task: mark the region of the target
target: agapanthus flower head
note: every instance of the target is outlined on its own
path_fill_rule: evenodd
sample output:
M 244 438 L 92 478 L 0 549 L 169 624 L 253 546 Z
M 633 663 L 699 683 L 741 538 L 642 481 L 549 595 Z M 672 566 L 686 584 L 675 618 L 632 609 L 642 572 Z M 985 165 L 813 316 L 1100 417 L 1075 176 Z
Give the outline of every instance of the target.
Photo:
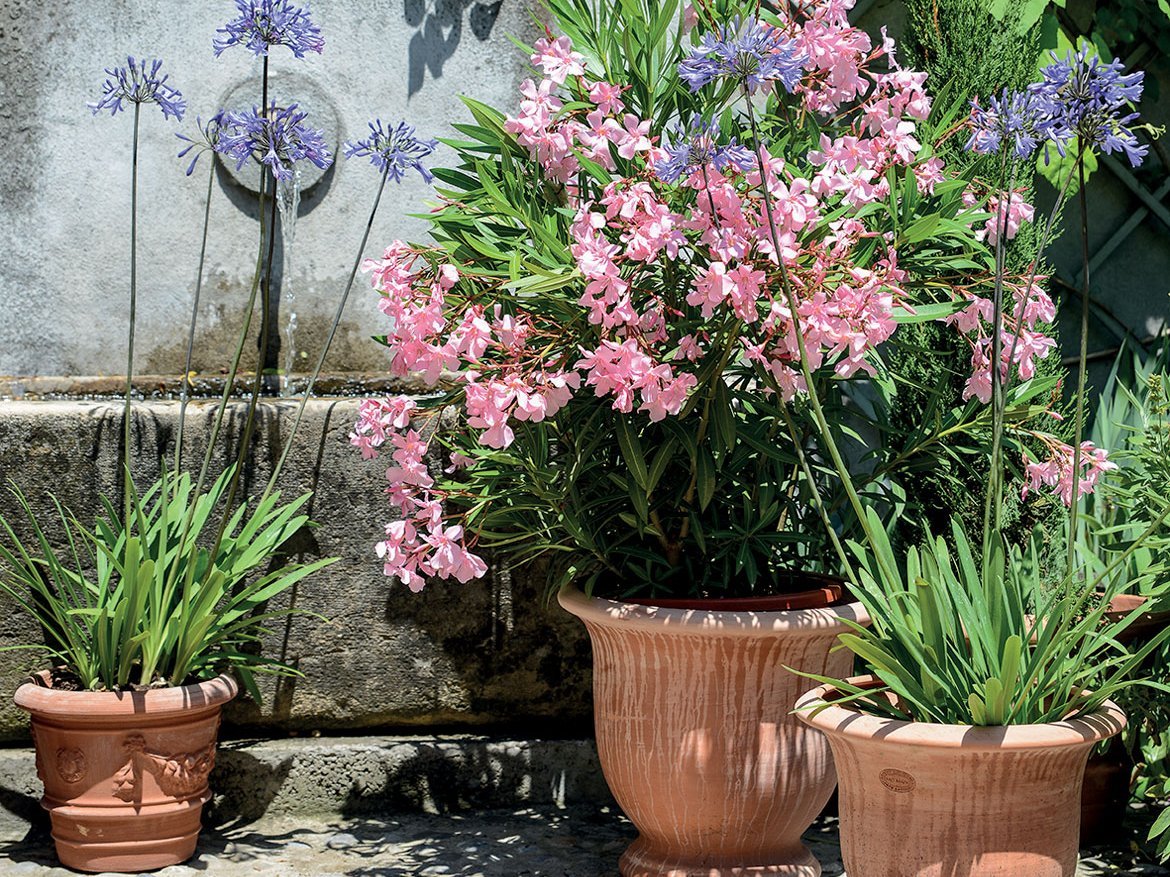
M 273 46 L 286 45 L 297 58 L 304 58 L 307 51 L 322 53 L 324 44 L 320 29 L 311 19 L 308 6 L 296 6 L 288 0 L 235 0 L 239 15 L 216 32 L 223 35 L 214 39 L 213 46 L 217 57 L 228 48 L 235 45 L 244 45 L 257 56 L 266 56 Z
M 982 155 L 999 153 L 1003 149 L 1009 149 L 1017 159 L 1027 159 L 1035 153 L 1039 144 L 1038 126 L 1040 121 L 1040 114 L 1033 94 L 1027 91 L 1013 92 L 1004 89 L 999 97 L 991 96 L 987 107 L 981 107 L 977 101 L 973 101 L 969 123 L 973 133 L 964 148 Z
M 326 145 L 322 132 L 304 124 L 308 114 L 293 104 L 281 109 L 274 101 L 266 115 L 254 106 L 251 110 L 227 113 L 221 125 L 216 151 L 237 161 L 237 168 L 242 168 L 251 158 L 269 167 L 276 180 L 290 180 L 293 176 L 296 162 L 309 161 L 321 169 L 327 169 L 332 163 L 333 157 Z
M 1123 63 L 1116 59 L 1108 63 L 1102 62 L 1091 47 L 1086 46 L 1075 52 L 1069 51 L 1063 60 L 1053 51 L 1053 63 L 1043 69 L 1041 81 L 1029 87 L 1042 114 L 1038 129 L 1053 142 L 1063 156 L 1068 141 L 1075 137 L 1082 147 L 1099 149 L 1105 153 L 1123 152 L 1134 167 L 1141 164 L 1148 150 L 1147 146 L 1140 143 L 1130 126 L 1139 117 L 1133 105 L 1140 100 L 1144 86 L 1144 73 L 1139 71 L 1125 75 Z
M 369 122 L 370 135 L 363 140 L 347 142 L 344 146 L 344 152 L 347 158 L 368 156 L 374 166 L 400 183 L 408 170 L 415 169 L 428 184 L 433 181 L 433 175 L 422 163 L 423 159 L 432 154 L 438 141 L 422 139 L 415 136 L 415 128 L 402 121 L 394 127 L 385 128 L 380 118 Z
M 224 123 L 225 111 L 221 110 L 204 123 L 201 118 L 197 118 L 197 133 L 195 137 L 190 137 L 183 133 L 176 133 L 176 137 L 188 145 L 182 148 L 177 157 L 182 158 L 193 152 L 195 152 L 186 171 L 186 175 L 191 176 L 200 157 L 207 152 L 215 152 L 219 143 L 221 127 Z
M 95 115 L 107 108 L 113 116 L 123 109 L 123 101 L 135 104 L 156 103 L 166 117 L 171 116 L 180 121 L 187 107 L 180 92 L 166 83 L 170 75 L 160 75 L 162 61 L 157 59 L 139 62 L 133 57 L 128 57 L 126 66 L 105 69 L 108 78 L 103 85 L 102 97 L 97 101 L 86 104 Z
M 805 57 L 796 43 L 780 30 L 753 18 L 741 22 L 738 18 L 729 25 L 703 35 L 699 45 L 679 66 L 680 77 L 696 92 L 708 83 L 722 79 L 732 79 L 753 94 L 765 83 L 779 81 L 788 92 L 793 92 L 802 75 Z
M 721 173 L 730 166 L 740 171 L 754 165 L 754 156 L 751 150 L 732 140 L 726 144 L 719 144 L 720 130 L 715 122 L 704 122 L 697 114 L 686 129 L 676 125 L 672 139 L 674 144 L 666 147 L 667 157 L 654 164 L 655 173 L 664 182 L 673 182 L 682 177 L 686 177 L 706 167 L 712 167 Z

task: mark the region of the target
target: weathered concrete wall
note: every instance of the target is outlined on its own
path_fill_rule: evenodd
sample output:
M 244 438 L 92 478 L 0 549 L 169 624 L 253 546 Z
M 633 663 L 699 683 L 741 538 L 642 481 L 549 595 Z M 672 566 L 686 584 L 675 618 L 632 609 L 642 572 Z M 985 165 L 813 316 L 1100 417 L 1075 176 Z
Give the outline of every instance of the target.
M 307 557 L 337 556 L 339 561 L 289 594 L 296 606 L 327 616 L 326 624 L 304 615 L 281 623 L 266 645 L 267 653 L 296 664 L 305 677 L 265 681 L 263 706 L 242 699 L 229 709 L 227 734 L 377 729 L 486 727 L 532 737 L 544 733 L 587 737 L 591 731 L 589 690 L 590 652 L 582 626 L 556 606 L 545 607 L 539 570 L 511 579 L 496 570 L 484 580 L 466 585 L 439 581 L 417 596 L 385 579 L 372 549 L 390 515 L 384 495 L 384 466 L 363 462 L 347 440 L 358 403 L 352 400 L 311 401 L 280 484 L 287 495 L 315 488 L 311 514 L 318 525 L 295 547 Z M 120 409 L 115 402 L 16 402 L 0 402 L 0 473 L 16 482 L 49 522 L 49 490 L 82 517 L 93 514 L 99 492 L 119 497 Z M 141 487 L 157 475 L 159 456 L 172 449 L 178 404 L 163 402 L 135 405 L 134 471 Z M 246 485 L 250 493 L 262 491 L 295 412 L 295 402 L 264 403 L 255 447 L 265 449 L 251 460 Z M 7 703 L 20 679 L 44 660 L 26 652 L 0 652 L 0 739 L 25 740 L 24 716 Z M 205 447 L 215 404 L 203 401 L 191 405 L 184 441 L 186 463 L 196 465 Z M 38 628 L 6 601 L 0 601 L 0 645 L 42 641 Z M 14 522 L 20 520 L 11 495 L 0 494 L 0 513 Z M 226 436 L 238 436 L 243 404 L 233 406 Z M 235 446 L 231 440 L 217 450 L 215 465 L 222 467 Z
M 172 0 L 5 0 L 0 6 L 0 138 L 8 155 L 0 187 L 0 374 L 123 374 L 128 287 L 129 176 L 132 123 L 128 115 L 92 117 L 85 104 L 98 98 L 106 67 L 125 62 L 126 54 L 158 56 L 187 100 L 190 118 L 179 125 L 152 108 L 143 115 L 140 173 L 139 370 L 172 375 L 182 370 L 186 318 L 193 300 L 208 160 L 188 179 L 175 132 L 192 133 L 196 115 L 211 116 L 234 91 L 246 105 L 258 104 L 260 65 L 245 48 L 232 48 L 216 59 L 211 49 L 214 34 L 235 12 L 231 0 L 177 3 Z M 496 105 L 511 106 L 526 63 L 507 35 L 531 36 L 529 0 L 315 0 L 311 10 L 325 37 L 325 52 L 298 62 L 284 47 L 272 52 L 273 95 L 283 103 L 321 93 L 325 104 L 316 108 L 318 124 L 335 115 L 330 147 L 365 136 L 367 119 L 408 119 L 424 136 L 452 136 L 452 123 L 469 118 L 458 98 L 464 93 Z M 339 161 L 302 200 L 290 277 L 295 280 L 299 362 L 315 362 L 373 201 L 378 175 L 366 160 Z M 257 199 L 221 171 L 214 189 L 196 370 L 215 373 L 230 359 L 255 265 Z M 383 367 L 377 348 L 368 338 L 379 324 L 373 296 L 357 290 L 326 367 L 335 371 Z M 367 250 L 376 254 L 395 237 L 420 239 L 425 225 L 406 214 L 425 212 L 430 190 L 414 175 L 401 187 L 390 186 Z M 449 153 L 442 147 L 434 162 L 450 163 Z

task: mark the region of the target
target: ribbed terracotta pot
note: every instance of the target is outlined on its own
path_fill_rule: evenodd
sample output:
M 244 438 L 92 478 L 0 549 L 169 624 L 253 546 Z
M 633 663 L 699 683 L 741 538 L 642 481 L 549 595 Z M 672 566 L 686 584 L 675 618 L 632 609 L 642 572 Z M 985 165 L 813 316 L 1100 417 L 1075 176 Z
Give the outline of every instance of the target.
M 94 872 L 141 872 L 184 862 L 194 854 L 201 825 L 202 806 L 211 798 L 207 778 L 213 766 L 222 706 L 236 696 L 238 687 L 231 677 L 222 676 L 201 684 L 125 693 L 56 690 L 29 682 L 17 689 L 15 703 L 30 713 L 38 773 L 46 790 L 41 803 L 50 813 L 58 857 L 70 869 Z
M 1081 788 L 1087 759 L 1094 744 L 1122 731 L 1126 716 L 1111 702 L 1087 718 L 1040 725 L 978 727 L 898 721 L 878 717 L 847 706 L 831 705 L 814 716 L 806 710 L 835 698 L 837 690 L 824 685 L 803 696 L 798 703 L 801 720 L 825 734 L 832 748 L 839 778 L 841 844 L 845 871 L 855 877 L 1075 877 L 1079 842 Z M 858 686 L 874 682 L 872 676 L 849 680 Z
M 800 839 L 830 797 L 837 780 L 825 738 L 809 731 L 790 713 L 796 700 L 812 683 L 785 670 L 785 666 L 817 674 L 847 674 L 853 658 L 844 651 L 829 654 L 838 634 L 848 629 L 841 619 L 869 623 L 861 604 L 785 611 L 728 611 L 656 607 L 589 598 L 572 589 L 559 594 L 560 605 L 584 621 L 593 643 L 595 724 L 601 767 L 615 797 L 640 834 L 620 859 L 623 877 L 743 877 L 770 874 L 818 877 L 821 867 Z

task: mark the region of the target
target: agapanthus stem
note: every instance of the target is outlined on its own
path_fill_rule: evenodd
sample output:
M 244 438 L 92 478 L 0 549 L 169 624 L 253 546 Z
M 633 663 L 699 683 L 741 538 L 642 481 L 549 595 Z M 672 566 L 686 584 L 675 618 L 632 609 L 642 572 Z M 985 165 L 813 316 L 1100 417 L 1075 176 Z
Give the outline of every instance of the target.
M 1033 287 L 1035 283 L 1043 253 L 1049 243 L 1057 218 L 1061 213 L 1066 202 L 1073 175 L 1069 173 L 1059 191 L 1055 204 L 1050 212 L 1036 248 L 1036 255 L 1032 263 L 1025 290 L 1025 296 L 1019 310 L 1021 314 L 1026 310 L 1031 301 Z M 1014 362 L 1021 334 L 1021 325 L 1017 323 L 1008 357 L 1008 362 Z M 1005 394 L 1011 385 L 1011 372 L 1009 371 L 1005 385 Z M 1081 146 L 1077 161 L 1082 159 L 1084 152 Z
M 269 295 L 271 273 L 274 262 L 278 198 L 273 193 L 268 234 L 268 243 L 265 269 L 261 295 L 261 321 L 262 329 L 259 341 L 258 357 L 252 391 L 246 411 L 244 428 L 236 461 L 236 465 L 230 482 L 225 507 L 225 521 L 233 509 L 243 471 L 250 449 L 255 426 L 256 413 L 260 396 L 263 390 L 264 376 L 263 364 L 266 356 L 268 343 L 268 332 L 263 330 L 269 325 L 270 310 Z
M 1070 501 L 1067 561 L 1068 577 L 1071 582 L 1076 573 L 1076 563 L 1080 497 L 1080 472 L 1085 409 L 1085 400 L 1087 373 L 1087 350 L 1090 304 L 1090 261 L 1088 231 L 1087 197 L 1085 189 L 1083 150 L 1076 161 L 1079 184 L 1078 198 L 1081 214 L 1082 273 L 1080 343 L 1078 361 L 1078 383 L 1075 408 L 1073 457 L 1072 462 L 1072 491 Z
M 268 185 L 268 170 L 260 163 L 260 182 L 259 189 L 260 251 L 262 255 L 267 241 L 267 256 L 258 264 L 248 308 L 249 320 L 254 311 L 257 286 L 261 287 L 261 325 L 255 374 L 251 396 L 247 405 L 244 428 L 225 500 L 222 519 L 218 529 L 211 557 L 216 557 L 235 503 L 243 470 L 246 464 L 252 439 L 256 412 L 263 385 L 264 367 L 267 351 L 270 300 L 269 295 L 274 256 L 278 199 L 274 186 L 269 220 L 266 224 L 265 201 Z M 262 84 L 262 115 L 268 119 L 269 59 L 266 53 L 263 63 Z
M 808 483 L 815 508 L 827 532 L 834 549 L 840 561 L 847 580 L 855 582 L 855 574 L 848 556 L 833 525 L 819 491 L 816 487 L 815 477 L 803 448 L 801 440 L 792 417 L 785 404 L 781 403 L 780 409 L 797 456 L 799 467 Z M 775 386 L 774 391 L 779 399 L 779 387 Z
M 854 486 L 848 469 L 833 437 L 831 429 L 821 405 L 809 363 L 798 311 L 798 304 L 783 255 L 776 226 L 767 176 L 767 163 L 750 94 L 745 87 L 743 91 L 750 125 L 756 150 L 766 217 L 784 292 L 797 342 L 801 372 L 805 382 L 808 400 L 820 433 L 859 523 L 871 547 L 877 544 L 864 508 Z M 887 581 L 896 581 L 896 570 L 885 569 L 886 564 L 879 552 L 874 553 Z M 815 482 L 810 485 L 810 490 L 816 492 L 818 488 Z M 828 528 L 832 531 L 831 521 Z
M 993 297 L 992 333 L 990 359 L 992 394 L 992 445 L 988 487 L 985 503 L 983 548 L 985 558 L 989 557 L 990 534 L 999 532 L 1002 518 L 1003 488 L 1002 465 L 1002 439 L 1005 401 L 1004 382 L 1001 364 L 1003 348 L 1002 340 L 1004 279 L 1006 259 L 1006 231 L 1010 210 L 1011 193 L 1014 189 L 1015 175 L 1014 164 L 1010 185 L 1007 179 L 1008 156 L 1005 152 L 1001 165 L 999 190 L 996 210 L 995 273 Z
M 345 287 L 337 307 L 330 329 L 297 409 L 291 429 L 285 440 L 280 456 L 267 484 L 261 502 L 272 492 L 294 442 L 308 401 L 312 393 L 315 383 L 323 369 L 326 358 L 334 339 L 364 254 L 385 188 L 389 172 L 389 164 L 383 171 L 379 187 Z
M 177 474 L 181 469 L 185 420 L 185 416 L 189 400 L 190 380 L 193 358 L 193 349 L 202 288 L 209 226 L 210 209 L 215 173 L 215 162 L 211 160 L 209 169 L 201 243 L 197 274 L 197 279 L 188 334 L 183 373 L 180 388 L 180 407 L 176 439 L 174 468 Z
M 123 420 L 124 466 L 124 527 L 128 537 L 131 526 L 132 498 L 134 487 L 131 469 L 132 414 L 131 403 L 133 388 L 134 353 L 136 319 L 137 287 L 136 283 L 137 265 L 137 206 L 140 115 L 141 103 L 134 102 L 131 195 L 130 288 L 126 381 Z

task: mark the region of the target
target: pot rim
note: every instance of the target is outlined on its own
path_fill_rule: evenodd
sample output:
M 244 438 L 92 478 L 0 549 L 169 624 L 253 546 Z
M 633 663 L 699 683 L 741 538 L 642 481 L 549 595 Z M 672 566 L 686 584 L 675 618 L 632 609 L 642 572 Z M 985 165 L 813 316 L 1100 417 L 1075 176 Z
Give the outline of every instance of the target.
M 597 597 L 587 597 L 578 587 L 566 586 L 558 592 L 557 600 L 564 609 L 587 623 L 661 633 L 668 630 L 675 633 L 711 636 L 747 636 L 770 632 L 792 635 L 824 635 L 828 633 L 842 633 L 851 630 L 844 619 L 866 627 L 870 622 L 870 617 L 860 602 L 815 608 L 768 611 L 744 610 L 681 609 L 629 603 Z
M 36 715 L 63 718 L 92 717 L 96 722 L 105 719 L 149 715 L 153 717 L 221 707 L 235 697 L 239 691 L 238 683 L 229 674 L 222 674 L 212 679 L 188 685 L 138 691 L 117 692 L 105 691 L 75 691 L 59 690 L 26 682 L 18 686 L 13 700 L 18 707 Z
M 978 726 L 916 722 L 886 718 L 829 702 L 826 697 L 837 690 L 833 685 L 825 684 L 811 690 L 798 699 L 794 712 L 802 722 L 832 737 L 844 737 L 884 744 L 914 746 L 936 749 L 960 749 L 968 751 L 1007 751 L 1052 748 L 1092 744 L 1116 735 L 1126 727 L 1127 720 L 1123 711 L 1112 701 L 1106 701 L 1097 711 L 1083 718 L 1043 724 L 996 726 Z M 878 681 L 874 675 L 861 675 L 844 680 L 860 687 Z M 810 708 L 822 703 L 830 704 L 814 716 L 809 713 Z

